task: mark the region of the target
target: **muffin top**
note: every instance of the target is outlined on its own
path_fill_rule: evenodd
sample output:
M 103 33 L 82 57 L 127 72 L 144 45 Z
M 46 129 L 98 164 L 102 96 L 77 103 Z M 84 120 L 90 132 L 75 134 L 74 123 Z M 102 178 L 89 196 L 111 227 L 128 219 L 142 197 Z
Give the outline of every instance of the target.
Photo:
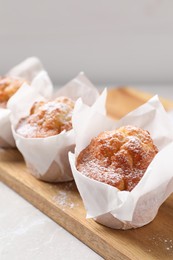
M 16 132 L 21 135 L 27 138 L 42 138 L 59 134 L 60 133 L 64 130 L 68 131 L 73 128 L 72 127 L 72 114 L 74 106 L 74 101 L 67 97 L 59 97 L 55 99 L 55 100 L 47 102 L 42 101 L 38 102 L 35 102 L 30 111 L 30 115 L 25 118 L 22 118 L 19 122 L 16 129 Z
M 96 137 L 92 139 L 90 143 L 79 155 L 77 159 L 77 169 L 83 174 L 91 178 L 108 184 L 116 187 L 120 190 L 126 190 L 131 191 L 137 184 L 140 180 L 144 174 L 147 168 L 151 162 L 158 151 L 157 147 L 154 144 L 149 132 L 140 128 L 133 126 L 124 126 L 116 130 L 110 131 L 106 131 L 101 133 Z
M 0 107 L 1 107 L 5 108 L 8 101 L 16 92 L 22 85 L 25 81 L 25 80 L 17 78 L 9 77 L 0 77 Z

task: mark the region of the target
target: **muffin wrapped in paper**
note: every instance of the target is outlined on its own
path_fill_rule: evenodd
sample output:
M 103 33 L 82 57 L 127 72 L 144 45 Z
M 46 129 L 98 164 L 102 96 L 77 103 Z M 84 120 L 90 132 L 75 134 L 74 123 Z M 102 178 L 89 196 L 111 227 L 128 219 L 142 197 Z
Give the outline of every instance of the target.
M 24 83 L 28 87 L 34 90 L 36 89 L 39 94 L 48 98 L 52 95 L 53 88 L 50 80 L 40 61 L 36 57 L 32 57 L 27 59 L 12 69 L 1 79 L 0 84 L 1 84 L 0 99 L 0 147 L 11 147 L 15 146 L 15 144 L 11 129 L 11 125 L 10 121 L 11 111 L 9 108 L 9 103 L 15 102 L 16 98 L 15 97 L 18 93 L 23 85 Z M 2 88 L 5 87 L 5 91 L 4 88 Z
M 38 133 L 35 137 L 26 136 L 22 136 L 16 128 L 19 119 L 28 115 L 29 115 L 31 107 L 35 101 L 45 101 L 40 96 L 36 94 L 28 93 L 26 97 L 24 90 L 22 94 L 22 87 L 20 93 L 20 100 L 17 102 L 20 103 L 20 107 L 18 110 L 18 106 L 13 104 L 13 111 L 17 111 L 17 115 L 13 112 L 12 118 L 13 126 L 13 134 L 16 142 L 16 146 L 22 154 L 30 171 L 30 173 L 39 179 L 50 182 L 58 182 L 69 181 L 73 179 L 68 159 L 68 152 L 74 150 L 75 141 L 74 137 L 74 133 L 73 129 L 64 130 L 57 134 L 53 133 L 52 135 L 47 132 L 47 137 L 46 135 L 46 131 L 44 136 Z M 85 104 L 90 104 L 94 102 L 99 96 L 98 90 L 93 86 L 85 76 L 85 75 L 81 73 L 64 87 L 56 92 L 52 98 L 45 106 L 49 104 L 50 112 L 49 116 L 51 121 L 52 116 L 50 116 L 53 106 L 51 105 L 55 99 L 59 99 L 63 96 L 65 97 L 61 99 L 66 99 L 70 98 L 74 101 L 80 97 L 85 100 Z M 104 103 L 103 106 L 100 108 L 104 114 L 105 108 Z M 42 121 L 47 120 L 44 115 Z M 30 104 L 30 107 L 27 105 Z M 51 123 L 50 121 L 47 123 Z M 60 108 L 61 111 L 61 105 Z
M 173 191 L 173 174 L 172 170 L 173 164 L 172 160 L 173 148 L 173 128 L 168 116 L 159 100 L 157 96 L 154 97 L 137 109 L 128 114 L 120 120 L 115 122 L 105 116 L 98 113 L 98 107 L 94 106 L 90 108 L 78 101 L 75 108 L 73 116 L 73 126 L 75 133 L 76 143 L 75 154 L 70 153 L 69 158 L 73 175 L 87 212 L 87 218 L 93 218 L 98 222 L 109 227 L 117 229 L 127 229 L 140 227 L 152 221 L 155 217 L 160 206 Z M 78 156 L 89 144 L 92 138 L 96 137 L 100 133 L 104 131 L 117 129 L 122 126 L 127 126 L 128 124 L 149 131 L 154 144 L 156 145 L 159 151 L 154 158 L 148 167 L 143 176 L 136 186 L 130 191 L 124 190 L 120 190 L 115 187 L 88 177 L 77 170 L 76 165 Z

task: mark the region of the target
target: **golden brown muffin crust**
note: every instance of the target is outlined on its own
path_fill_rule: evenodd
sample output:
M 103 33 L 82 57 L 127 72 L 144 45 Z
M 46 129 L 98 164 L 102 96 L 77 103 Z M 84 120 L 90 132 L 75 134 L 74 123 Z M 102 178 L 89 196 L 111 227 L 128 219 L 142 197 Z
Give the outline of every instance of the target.
M 94 179 L 111 185 L 116 187 L 120 190 L 126 190 L 131 191 L 137 184 L 140 180 L 144 174 L 147 168 L 151 162 L 158 151 L 157 147 L 154 145 L 150 135 L 148 131 L 132 126 L 124 126 L 116 130 L 110 131 L 106 131 L 101 133 L 96 137 L 92 139 L 90 143 L 79 155 L 77 159 L 77 168 L 80 172 L 89 177 Z
M 6 104 L 8 101 L 16 92 L 22 85 L 25 81 L 22 79 L 15 78 L 9 77 L 0 77 L 0 107 L 6 107 Z
M 19 134 L 25 137 L 35 138 L 39 138 L 51 136 L 58 134 L 64 130 L 69 131 L 72 127 L 72 120 L 71 122 L 73 107 L 74 109 L 74 100 L 73 102 L 70 98 L 64 97 L 59 97 L 52 101 L 46 102 L 42 101 L 38 102 L 35 102 L 30 111 L 30 115 L 27 117 L 20 120 L 15 131 Z

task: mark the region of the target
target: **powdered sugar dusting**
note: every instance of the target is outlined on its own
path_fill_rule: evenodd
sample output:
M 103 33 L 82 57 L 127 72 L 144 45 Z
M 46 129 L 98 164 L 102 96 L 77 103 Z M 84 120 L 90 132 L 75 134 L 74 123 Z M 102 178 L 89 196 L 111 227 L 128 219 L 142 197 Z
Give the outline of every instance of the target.
M 54 197 L 54 199 L 56 202 L 57 203 L 62 206 L 65 207 L 74 208 L 74 204 L 73 202 L 69 202 L 68 200 L 67 193 L 64 191 L 60 191 L 58 195 Z
M 173 259 L 173 235 L 172 233 L 172 237 L 168 237 L 157 234 L 149 238 L 149 243 L 151 246 L 151 248 L 149 248 L 148 247 L 147 252 L 156 252 L 156 248 L 158 248 L 158 247 L 162 249 L 162 250 L 165 254 L 165 259 L 167 255 L 168 257 L 169 255 L 169 259 Z
M 29 114 L 26 118 L 22 118 L 19 122 L 16 129 L 17 133 L 25 137 L 35 138 L 46 137 L 58 134 L 64 130 L 69 131 L 72 127 L 72 122 L 71 122 L 73 107 L 74 109 L 74 101 L 73 101 L 69 98 L 63 97 L 59 97 L 53 101 L 45 102 L 42 101 L 34 103 L 30 111 L 30 116 Z
M 58 194 L 53 197 L 53 201 L 64 210 L 67 209 L 72 209 L 79 206 L 78 203 L 75 202 L 75 199 L 73 199 L 73 191 L 72 189 L 73 183 L 69 183 L 65 185 L 64 189 L 59 191 Z
M 106 131 L 101 133 L 96 137 L 92 139 L 90 143 L 79 155 L 77 159 L 77 169 L 86 176 L 95 179 L 95 180 L 104 182 L 108 184 L 116 187 L 120 190 L 126 190 L 131 191 L 138 183 L 144 174 L 148 166 L 158 151 L 152 140 L 148 131 L 132 126 L 125 126 L 118 129 L 111 131 Z

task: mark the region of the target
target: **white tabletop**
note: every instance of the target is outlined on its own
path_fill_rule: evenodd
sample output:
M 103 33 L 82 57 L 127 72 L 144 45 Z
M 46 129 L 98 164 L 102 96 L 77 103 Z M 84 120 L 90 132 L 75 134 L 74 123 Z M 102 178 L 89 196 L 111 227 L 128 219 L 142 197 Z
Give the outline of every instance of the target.
M 0 254 L 0 260 L 7 260 L 45 260 L 49 259 L 54 260 L 68 259 L 72 260 L 85 259 L 96 260 L 98 259 L 103 259 L 97 254 L 77 239 L 57 224 L 26 201 L 16 193 L 0 182 Z M 138 88 L 140 89 L 154 94 L 158 94 L 162 96 L 173 100 L 173 88 L 169 86 L 152 87 L 146 86 Z

